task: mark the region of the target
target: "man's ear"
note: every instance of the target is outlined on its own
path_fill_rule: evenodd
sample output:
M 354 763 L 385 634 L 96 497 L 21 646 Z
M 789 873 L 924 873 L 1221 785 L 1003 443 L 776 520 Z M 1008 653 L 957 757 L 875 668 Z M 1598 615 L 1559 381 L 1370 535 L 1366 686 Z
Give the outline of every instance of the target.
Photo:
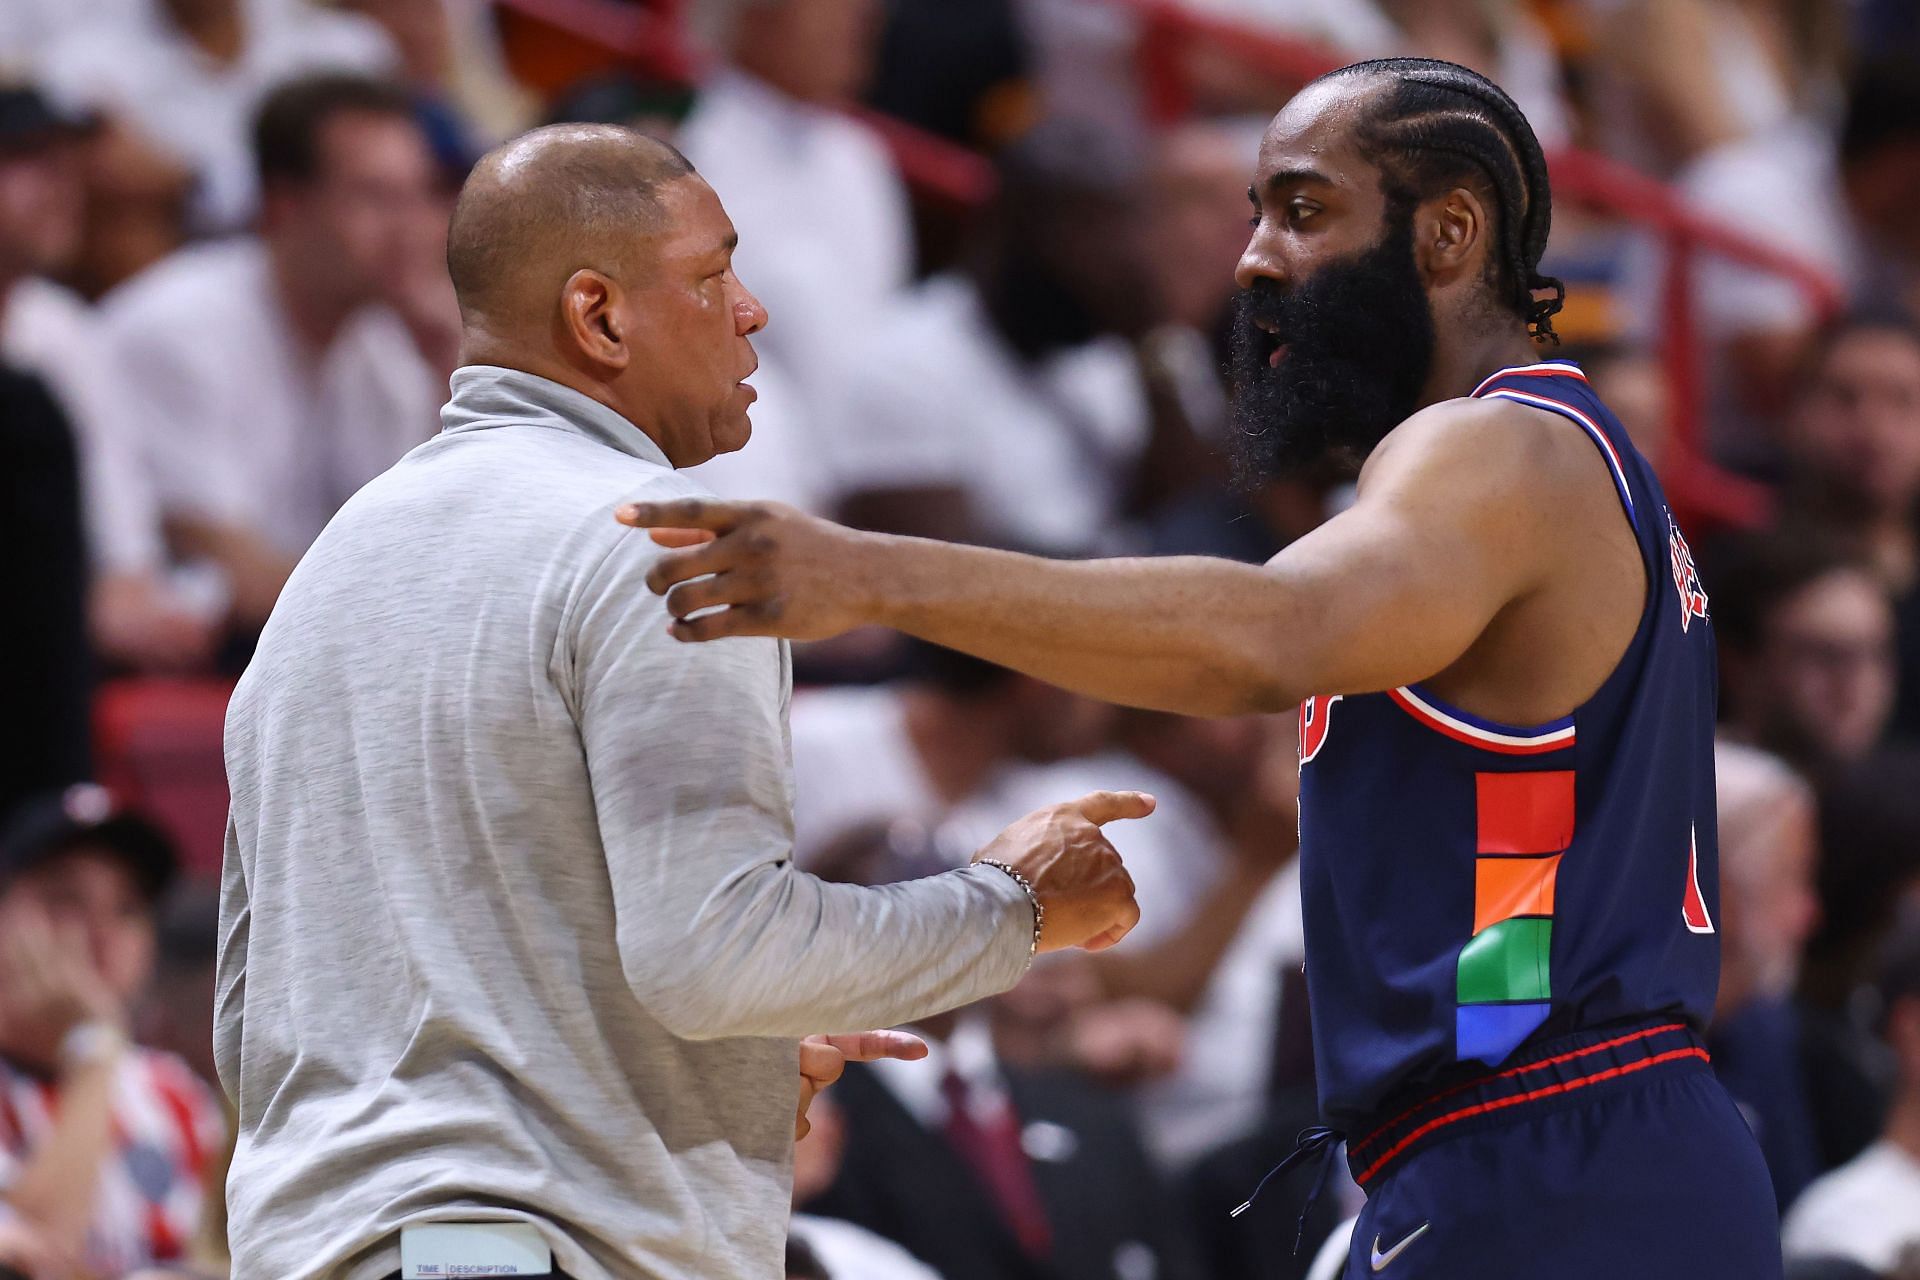
M 625 369 L 631 357 L 619 310 L 620 286 L 611 278 L 589 267 L 574 272 L 563 285 L 559 320 L 566 342 L 578 355 L 597 367 L 615 370 Z
M 1436 284 L 1446 284 L 1469 274 L 1477 276 L 1485 254 L 1493 249 L 1489 236 L 1492 229 L 1487 208 L 1477 193 L 1466 187 L 1456 187 L 1422 205 L 1415 223 L 1415 254 L 1422 273 Z

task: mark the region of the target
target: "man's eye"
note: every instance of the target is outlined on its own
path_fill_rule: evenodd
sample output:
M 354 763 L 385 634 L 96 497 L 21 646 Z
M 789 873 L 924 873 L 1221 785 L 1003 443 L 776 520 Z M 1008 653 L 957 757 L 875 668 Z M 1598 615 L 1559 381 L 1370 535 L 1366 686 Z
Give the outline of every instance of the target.
M 1257 210 L 1248 220 L 1249 227 L 1257 229 L 1261 224 L 1262 220 L 1262 216 Z
M 1292 202 L 1287 207 L 1287 212 L 1290 223 L 1297 225 L 1318 211 L 1314 206 L 1303 202 Z

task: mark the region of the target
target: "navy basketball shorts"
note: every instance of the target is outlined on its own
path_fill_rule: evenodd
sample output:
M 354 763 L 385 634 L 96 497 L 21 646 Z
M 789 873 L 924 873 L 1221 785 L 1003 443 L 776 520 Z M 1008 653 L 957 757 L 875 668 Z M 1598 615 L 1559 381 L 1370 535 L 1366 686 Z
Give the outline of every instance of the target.
M 1523 1051 L 1497 1072 L 1457 1084 L 1369 1129 L 1349 1149 L 1349 1164 L 1369 1196 L 1353 1236 L 1344 1280 L 1780 1280 L 1783 1269 L 1777 1212 L 1768 1172 L 1748 1125 L 1714 1076 L 1699 1039 L 1683 1026 L 1652 1020 L 1642 1025 L 1563 1037 Z

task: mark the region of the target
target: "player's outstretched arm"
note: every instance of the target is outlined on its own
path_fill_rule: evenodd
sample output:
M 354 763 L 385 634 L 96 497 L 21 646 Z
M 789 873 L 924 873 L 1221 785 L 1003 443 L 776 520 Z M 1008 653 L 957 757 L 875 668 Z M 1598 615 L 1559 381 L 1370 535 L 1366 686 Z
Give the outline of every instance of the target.
M 1549 517 L 1557 444 L 1512 406 L 1453 400 L 1422 412 L 1395 431 L 1368 462 L 1355 505 L 1260 567 L 1201 557 L 1058 561 L 987 549 L 853 531 L 774 504 L 687 500 L 625 505 L 616 516 L 676 549 L 655 562 L 647 585 L 666 596 L 674 636 L 692 642 L 742 634 L 817 639 L 868 623 L 889 626 L 1105 700 L 1192 714 L 1283 710 L 1311 694 L 1378 690 L 1424 679 L 1457 661 L 1499 611 L 1543 580 L 1557 534 Z

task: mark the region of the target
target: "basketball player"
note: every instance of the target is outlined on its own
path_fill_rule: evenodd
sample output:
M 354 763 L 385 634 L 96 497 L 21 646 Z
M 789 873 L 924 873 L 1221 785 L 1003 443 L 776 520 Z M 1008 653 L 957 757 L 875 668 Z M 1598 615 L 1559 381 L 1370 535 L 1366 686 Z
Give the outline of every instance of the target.
M 1355 504 L 1260 568 L 1198 557 L 1064 562 L 851 531 L 771 505 L 704 502 L 641 503 L 620 517 L 678 548 L 651 569 L 681 640 L 749 634 L 817 638 L 870 622 L 887 625 L 1115 702 L 1203 715 L 1300 708 L 1307 968 L 1322 1107 L 1367 1195 L 1346 1275 L 1418 1278 L 1766 1278 L 1782 1273 L 1773 1196 L 1752 1134 L 1713 1077 L 1699 1036 L 1715 997 L 1714 653 L 1706 598 L 1655 475 L 1575 364 L 1535 358 L 1564 290 L 1538 272 L 1552 205 L 1543 155 L 1522 112 L 1489 81 L 1450 63 L 1398 58 L 1346 67 L 1308 86 L 1272 121 L 1259 151 L 1252 236 L 1239 266 L 1238 407 L 1243 461 L 1270 475 L 1333 455 L 1360 463 Z

